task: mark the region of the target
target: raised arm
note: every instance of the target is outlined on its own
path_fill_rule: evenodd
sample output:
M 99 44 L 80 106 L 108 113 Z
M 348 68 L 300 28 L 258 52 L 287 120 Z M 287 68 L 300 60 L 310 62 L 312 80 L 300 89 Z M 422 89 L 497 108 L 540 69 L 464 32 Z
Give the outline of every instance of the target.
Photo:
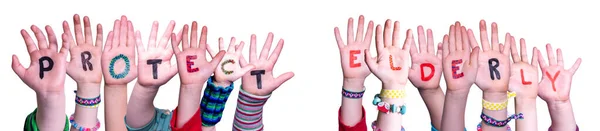
M 418 48 L 416 45 L 412 45 L 410 51 L 411 58 L 412 64 L 408 77 L 412 84 L 418 89 L 421 96 L 429 112 L 431 122 L 433 128 L 437 129 L 441 129 L 441 125 L 444 101 L 444 93 L 441 89 L 439 84 L 440 82 L 442 71 L 442 52 L 441 43 L 436 46 L 434 46 L 433 34 L 431 29 L 427 29 L 426 34 L 422 26 L 418 26 L 417 30 L 418 32 Z M 414 39 L 411 43 L 415 44 Z
M 442 126 L 441 130 L 446 131 L 458 131 L 463 130 L 465 123 L 465 111 L 467 99 L 470 88 L 474 83 L 477 76 L 478 63 L 477 62 L 480 50 L 477 46 L 470 47 L 467 37 L 461 37 L 463 36 L 467 36 L 466 28 L 457 21 L 455 24 L 450 26 L 449 34 L 445 35 L 443 39 L 442 55 L 443 72 L 447 87 L 442 117 Z
M 538 84 L 539 80 L 537 67 L 538 69 L 537 52 L 538 52 L 537 48 L 533 48 L 533 55 L 531 65 L 528 60 L 528 56 L 526 44 L 524 39 L 520 39 L 520 56 L 517 50 L 516 43 L 514 37 L 511 37 L 509 43 L 504 44 L 510 44 L 511 53 L 513 61 L 514 62 L 511 66 L 511 72 L 509 86 L 509 90 L 516 93 L 517 95 L 515 98 L 515 107 L 516 112 L 525 114 L 527 115 L 525 119 L 516 119 L 516 130 L 534 131 L 538 131 L 537 124 L 537 119 L 536 102 L 538 90 Z
M 242 67 L 250 65 L 254 65 L 255 69 L 243 75 L 242 80 L 242 88 L 240 91 L 238 98 L 236 111 L 232 129 L 235 131 L 252 131 L 263 130 L 262 115 L 264 105 L 269 98 L 272 92 L 281 86 L 285 82 L 294 76 L 294 72 L 287 72 L 277 77 L 274 77 L 273 72 L 274 66 L 276 63 L 284 45 L 283 39 L 280 39 L 271 56 L 269 54 L 273 40 L 273 33 L 268 33 L 267 39 L 259 56 L 257 56 L 256 49 L 256 36 L 252 34 L 250 42 L 249 62 L 247 62 L 244 57 L 240 57 L 240 63 Z
M 21 34 L 24 40 L 29 53 L 31 62 L 28 68 L 24 68 L 16 55 L 12 55 L 12 69 L 23 82 L 33 90 L 36 92 L 37 104 L 37 109 L 27 116 L 23 130 L 29 131 L 34 129 L 46 131 L 47 130 L 51 131 L 64 130 L 68 130 L 68 122 L 66 122 L 65 109 L 65 104 L 64 83 L 66 74 L 67 64 L 66 58 L 69 47 L 68 41 L 64 41 L 58 53 L 58 44 L 55 33 L 49 25 L 45 27 L 48 37 L 45 36 L 41 29 L 34 25 L 30 26 L 37 39 L 38 46 L 37 47 L 29 34 L 25 29 L 21 30 Z M 67 36 L 64 33 L 61 37 L 65 40 Z
M 74 29 L 75 35 L 72 35 L 70 28 L 66 20 L 63 23 L 63 31 L 67 36 L 67 40 L 71 43 L 70 53 L 71 59 L 69 64 L 69 68 L 67 68 L 67 73 L 77 84 L 75 113 L 71 117 L 71 125 L 79 125 L 77 126 L 71 126 L 71 130 L 75 131 L 82 130 L 98 130 L 100 127 L 100 122 L 97 115 L 99 106 L 101 101 L 100 90 L 100 84 L 102 80 L 102 71 L 100 66 L 102 53 L 103 33 L 102 25 L 98 23 L 96 31 L 96 39 L 94 40 L 92 36 L 92 30 L 90 20 L 86 15 L 83 19 L 83 33 L 82 30 L 81 20 L 79 15 L 75 14 L 73 17 Z
M 133 28 L 129 20 L 128 21 L 126 16 L 121 16 L 121 19 L 115 20 L 113 30 L 108 34 L 102 55 L 101 65 L 103 76 L 105 83 L 104 92 L 105 104 L 105 124 L 106 130 L 115 131 L 121 131 L 126 130 L 124 119 L 127 108 L 127 84 L 136 78 L 138 74 L 137 71 L 137 67 L 135 59 L 135 50 L 132 30 L 127 28 Z M 131 30 L 131 32 L 127 31 Z
M 549 64 L 545 62 L 540 52 L 537 50 L 538 59 L 542 73 L 542 79 L 539 84 L 539 90 L 538 95 L 547 103 L 550 114 L 552 120 L 552 124 L 549 130 L 558 131 L 573 131 L 578 130 L 574 116 L 574 114 L 570 100 L 570 94 L 572 78 L 579 67 L 581 63 L 581 58 L 578 58 L 576 62 L 572 65 L 570 69 L 565 69 L 564 64 L 562 52 L 560 48 L 556 50 L 557 55 L 555 56 L 552 48 L 550 44 L 546 44 L 546 48 Z
M 373 35 L 373 21 L 369 21 L 366 32 L 363 37 L 364 23 L 364 16 L 360 15 L 358 22 L 358 31 L 355 35 L 353 29 L 354 21 L 353 17 L 348 19 L 348 23 L 346 45 L 341 37 L 338 27 L 334 28 L 334 32 L 340 53 L 341 65 L 343 73 L 342 98 L 342 103 L 339 112 L 339 131 L 352 131 L 357 130 L 362 131 L 367 130 L 365 119 L 364 109 L 362 105 L 362 98 L 365 91 L 364 83 L 367 76 L 371 74 L 365 62 L 364 56 L 365 56 L 363 51 L 370 48 L 371 42 Z
M 168 120 L 170 116 L 164 117 L 157 117 L 159 113 L 165 111 L 157 111 L 153 103 L 153 101 L 160 87 L 169 81 L 177 72 L 177 65 L 172 65 L 170 61 L 173 55 L 173 51 L 172 48 L 168 47 L 175 24 L 175 21 L 170 21 L 165 31 L 159 39 L 157 39 L 158 31 L 158 21 L 153 22 L 149 39 L 147 44 L 147 48 L 145 48 L 139 31 L 135 31 L 135 37 L 132 37 L 133 33 L 133 27 L 131 26 L 131 22 L 128 22 L 128 36 L 129 42 L 135 42 L 138 55 L 138 78 L 127 106 L 127 112 L 125 121 L 128 128 L 128 130 L 165 130 L 164 127 L 170 127 L 167 120 Z M 168 119 L 164 121 L 162 118 Z M 166 126 L 161 124 L 166 123 Z
M 408 76 L 410 68 L 408 59 L 410 56 L 409 52 L 413 37 L 410 28 L 407 32 L 406 39 L 403 46 L 400 45 L 400 31 L 399 22 L 395 20 L 392 31 L 392 21 L 388 19 L 385 23 L 385 26 L 383 30 L 381 25 L 377 25 L 376 30 L 376 39 L 377 57 L 372 57 L 369 50 L 365 49 L 365 56 L 366 62 L 370 70 L 382 83 L 381 93 L 375 96 L 373 102 L 377 106 L 378 112 L 378 117 L 376 122 L 373 122 L 373 130 L 378 131 L 382 130 L 387 131 L 393 131 L 404 130 L 402 126 L 403 117 L 402 116 L 405 112 L 406 108 L 404 99 L 405 95 L 405 87 L 408 81 Z

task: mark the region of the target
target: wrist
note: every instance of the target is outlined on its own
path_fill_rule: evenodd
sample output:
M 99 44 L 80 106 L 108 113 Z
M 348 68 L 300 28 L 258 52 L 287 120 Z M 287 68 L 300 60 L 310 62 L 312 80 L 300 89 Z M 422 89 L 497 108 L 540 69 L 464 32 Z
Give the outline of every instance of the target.
M 100 84 L 98 83 L 77 83 L 77 93 L 76 91 L 77 96 L 79 96 L 84 98 L 88 98 L 97 97 L 99 94 L 100 96 Z
M 127 88 L 127 84 L 108 84 L 106 83 L 104 84 L 105 88 L 125 88 L 126 89 Z
M 508 96 L 507 92 L 483 92 L 483 100 L 489 101 L 490 102 L 499 103 L 507 101 L 508 97 Z
M 399 90 L 405 89 L 404 86 L 405 88 L 405 84 L 394 83 L 390 83 L 382 82 L 382 89 L 386 89 Z
M 425 95 L 436 94 L 440 92 L 442 92 L 442 91 L 439 85 L 438 84 L 437 88 L 417 88 L 420 94 Z
M 365 84 L 365 79 L 363 78 L 344 78 L 343 81 L 343 88 L 355 91 L 361 91 L 364 87 L 365 89 L 364 82 Z
M 570 111 L 572 107 L 570 100 L 565 100 L 567 101 L 551 101 L 547 103 L 548 105 L 549 110 L 552 112 L 561 111 L 566 111 L 564 110 Z
M 232 82 L 226 80 L 222 80 L 212 79 L 212 83 L 216 86 L 225 87 L 229 87 L 227 86 L 231 85 Z

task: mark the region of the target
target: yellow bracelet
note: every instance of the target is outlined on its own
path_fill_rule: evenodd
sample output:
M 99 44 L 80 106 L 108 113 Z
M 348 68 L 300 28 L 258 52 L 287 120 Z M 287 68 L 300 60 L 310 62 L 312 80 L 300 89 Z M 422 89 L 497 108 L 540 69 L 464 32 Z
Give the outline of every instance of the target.
M 500 110 L 506 109 L 508 104 L 508 99 L 512 97 L 515 97 L 516 95 L 516 93 L 512 92 L 508 92 L 507 97 L 508 98 L 505 102 L 499 103 L 495 103 L 487 101 L 482 99 L 482 105 L 484 109 L 489 110 L 495 111 Z
M 406 90 L 390 90 L 382 89 L 380 93 L 380 97 L 383 98 L 393 98 L 391 99 L 400 98 L 404 98 L 406 96 L 405 91 Z

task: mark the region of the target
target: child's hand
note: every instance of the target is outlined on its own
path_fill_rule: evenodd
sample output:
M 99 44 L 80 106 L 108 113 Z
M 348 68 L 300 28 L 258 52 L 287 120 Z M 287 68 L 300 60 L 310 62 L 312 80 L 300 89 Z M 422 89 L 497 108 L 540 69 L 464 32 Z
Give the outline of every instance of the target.
M 427 28 L 427 36 L 425 36 L 424 30 L 422 26 L 418 26 L 418 36 L 419 50 L 416 45 L 411 45 L 410 52 L 412 63 L 411 69 L 408 77 L 412 84 L 416 87 L 420 89 L 434 89 L 439 88 L 440 78 L 441 80 L 442 64 L 442 43 L 438 44 L 437 49 L 436 49 L 434 45 L 433 34 L 431 30 Z M 412 44 L 414 44 L 414 38 L 413 40 Z M 437 50 L 437 55 L 435 51 Z
M 508 78 L 510 71 L 510 57 L 509 59 L 510 44 L 506 44 L 505 46 L 501 46 L 498 39 L 498 28 L 496 23 L 492 23 L 491 43 L 492 47 L 490 49 L 490 43 L 488 40 L 487 26 L 485 21 L 481 19 L 480 24 L 480 35 L 481 45 L 483 52 L 480 53 L 478 62 L 479 67 L 477 73 L 477 78 L 475 84 L 477 84 L 480 89 L 485 92 L 506 92 L 508 89 L 508 83 L 510 78 Z M 478 45 L 473 35 L 470 35 L 471 43 L 473 47 Z M 505 37 L 505 43 L 509 43 L 511 35 L 507 33 Z
M 158 87 L 168 82 L 177 72 L 177 65 L 171 65 L 170 59 L 173 55 L 173 49 L 168 47 L 169 38 L 171 41 L 175 41 L 178 39 L 175 37 L 171 37 L 175 25 L 175 21 L 171 21 L 159 41 L 157 41 L 158 26 L 158 22 L 154 21 L 152 27 L 151 32 L 147 46 L 149 46 L 145 50 L 141 38 L 141 34 L 137 30 L 135 35 L 136 41 L 137 51 L 139 56 L 138 61 L 139 65 L 138 66 L 138 78 L 137 82 L 141 85 L 145 87 Z
M 66 58 L 69 47 L 68 41 L 64 41 L 59 53 L 58 50 L 58 46 L 56 37 L 50 25 L 45 27 L 48 37 L 44 36 L 44 34 L 37 26 L 33 25 L 30 29 L 34 32 L 38 45 L 37 47 L 27 31 L 21 29 L 21 34 L 24 40 L 30 55 L 30 65 L 28 68 L 24 68 L 16 55 L 12 55 L 12 68 L 22 81 L 37 93 L 64 93 L 64 85 L 67 63 Z M 67 40 L 67 34 L 62 35 L 63 40 Z
M 132 22 L 128 21 L 126 16 L 122 16 L 120 20 L 115 20 L 114 24 L 113 31 L 109 32 L 105 43 L 101 62 L 102 68 L 102 72 L 104 77 L 105 85 L 126 85 L 137 77 L 138 73 L 135 56 L 135 40 Z
M 547 102 L 564 102 L 570 100 L 569 93 L 570 95 L 571 84 L 572 78 L 581 63 L 581 58 L 578 58 L 576 62 L 575 62 L 570 69 L 566 70 L 564 67 L 563 57 L 561 49 L 557 49 L 557 56 L 555 57 L 553 53 L 553 50 L 550 44 L 547 44 L 546 47 L 549 64 L 549 66 L 545 61 L 539 51 L 535 52 L 540 56 L 537 60 L 539 61 L 542 72 L 542 79 L 539 84 L 539 90 L 538 94 L 541 98 Z
M 204 26 L 201 31 L 200 41 L 198 38 L 198 29 L 197 22 L 193 21 L 192 26 L 191 37 L 188 36 L 188 24 L 184 25 L 182 33 L 177 36 L 173 35 L 171 36 L 172 46 L 174 52 L 177 60 L 178 69 L 181 83 L 181 85 L 193 85 L 191 86 L 202 88 L 202 86 L 208 79 L 224 56 L 225 52 L 221 50 L 210 62 L 206 60 L 207 40 L 207 28 Z M 182 52 L 179 48 L 180 41 L 182 44 Z M 173 38 L 179 38 L 175 40 Z
M 79 15 L 75 14 L 73 17 L 75 36 L 72 35 L 71 30 L 69 26 L 67 21 L 63 21 L 63 31 L 68 36 L 66 40 L 70 43 L 72 43 L 70 49 L 71 62 L 69 62 L 69 67 L 67 70 L 67 74 L 72 78 L 79 84 L 83 84 L 90 83 L 99 85 L 102 80 L 101 58 L 102 54 L 103 32 L 102 25 L 98 24 L 96 28 L 96 37 L 95 42 L 92 37 L 90 21 L 86 15 L 83 19 L 84 33 L 82 33 L 81 20 Z M 75 37 L 75 40 L 72 38 Z
M 477 74 L 476 74 L 478 67 L 477 61 L 478 59 L 480 49 L 476 46 L 471 47 L 469 44 L 469 40 L 467 36 L 473 36 L 470 29 L 467 35 L 467 29 L 458 22 L 454 23 L 456 24 L 450 26 L 449 35 L 445 35 L 443 41 L 443 53 L 442 57 L 443 63 L 443 71 L 448 90 L 449 91 L 468 91 L 475 81 Z
M 236 45 L 236 41 L 234 37 L 232 37 L 226 53 L 220 63 L 217 67 L 214 72 L 215 78 L 216 83 L 225 86 L 227 86 L 241 77 L 245 74 L 254 69 L 254 65 L 249 64 L 241 68 L 239 62 L 240 57 L 243 57 L 242 53 L 244 46 L 243 40 L 239 45 Z M 223 42 L 223 38 L 219 38 L 219 51 L 225 51 L 225 43 Z M 214 57 L 215 53 L 207 43 L 207 47 L 210 55 Z
M 413 37 L 410 28 L 407 32 L 406 39 L 402 48 L 400 48 L 400 31 L 399 22 L 397 21 L 394 22 L 394 28 L 392 33 L 392 21 L 388 19 L 385 24 L 383 32 L 380 25 L 377 25 L 376 32 L 376 38 L 377 58 L 371 57 L 369 49 L 365 49 L 366 59 L 369 68 L 375 75 L 378 78 L 385 84 L 391 84 L 406 85 L 409 71 L 410 68 L 408 59 L 409 57 L 409 51 Z
M 371 74 L 365 62 L 363 51 L 370 48 L 373 32 L 373 21 L 369 21 L 366 33 L 363 37 L 364 23 L 364 16 L 360 15 L 358 23 L 358 30 L 356 34 L 354 32 L 353 21 L 352 17 L 348 19 L 347 35 L 347 41 L 345 46 L 343 41 L 338 28 L 334 28 L 334 32 L 340 53 L 341 60 L 341 64 L 343 72 L 344 78 L 349 79 L 364 79 Z
M 509 90 L 517 93 L 517 97 L 522 98 L 529 98 L 533 99 L 537 98 L 538 86 L 538 60 L 537 62 L 538 56 L 538 52 L 537 48 L 533 48 L 533 55 L 532 60 L 530 65 L 528 60 L 526 44 L 524 39 L 520 39 L 520 49 L 521 55 L 517 51 L 516 43 L 514 37 L 510 36 L 510 42 L 505 44 L 510 44 L 511 54 L 514 62 L 511 66 L 511 74 L 510 79 Z
M 271 45 L 273 41 L 273 33 L 269 33 L 260 55 L 261 56 L 257 56 L 256 49 L 256 37 L 254 34 L 251 36 L 249 56 L 249 63 L 243 58 L 245 57 L 240 57 L 240 63 L 243 68 L 250 64 L 255 66 L 255 69 L 249 73 L 246 73 L 242 78 L 242 89 L 252 94 L 257 95 L 263 96 L 269 94 L 276 89 L 282 84 L 294 76 L 294 72 L 287 72 L 283 74 L 278 77 L 273 77 L 273 68 L 277 61 L 282 49 L 284 45 L 283 39 L 280 39 L 272 54 L 269 56 Z

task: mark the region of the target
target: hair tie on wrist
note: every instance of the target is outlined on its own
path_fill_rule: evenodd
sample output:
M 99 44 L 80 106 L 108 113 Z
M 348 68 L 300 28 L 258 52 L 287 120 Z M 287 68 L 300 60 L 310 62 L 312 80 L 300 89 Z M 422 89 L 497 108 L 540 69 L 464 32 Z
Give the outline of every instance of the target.
M 69 119 L 69 123 L 70 122 L 72 127 L 79 131 L 96 131 L 100 128 L 101 124 L 99 120 L 97 118 L 97 122 L 95 126 L 91 128 L 84 127 L 75 122 L 75 120 L 74 115 L 76 114 L 72 114 Z
M 354 99 L 362 98 L 366 89 L 367 88 L 363 88 L 362 91 L 358 91 L 360 92 L 346 90 L 345 88 L 342 88 L 342 93 L 343 97 Z

